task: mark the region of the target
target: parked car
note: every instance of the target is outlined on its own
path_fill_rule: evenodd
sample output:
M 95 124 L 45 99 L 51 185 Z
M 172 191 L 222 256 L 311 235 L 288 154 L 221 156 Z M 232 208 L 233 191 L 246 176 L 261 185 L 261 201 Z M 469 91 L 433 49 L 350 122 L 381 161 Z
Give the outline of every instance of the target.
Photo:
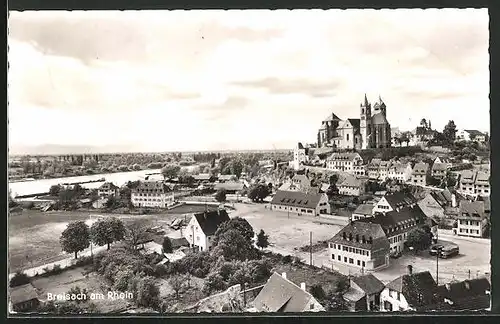
M 397 259 L 398 258 L 402 256 L 402 252 L 397 252 L 393 254 L 391 254 L 391 258 Z
M 429 254 L 432 255 L 437 255 L 438 251 L 439 250 L 443 248 L 444 246 L 440 244 L 435 244 L 431 246 L 429 250 Z
M 455 256 L 459 254 L 459 247 L 455 245 L 451 245 L 443 248 L 440 252 L 439 258 L 447 258 Z

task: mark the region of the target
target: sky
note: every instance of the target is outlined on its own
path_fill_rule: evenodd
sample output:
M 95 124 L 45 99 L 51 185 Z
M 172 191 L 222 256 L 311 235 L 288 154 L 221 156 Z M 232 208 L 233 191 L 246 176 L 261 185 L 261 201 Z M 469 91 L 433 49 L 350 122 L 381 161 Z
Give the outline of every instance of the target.
M 121 147 L 131 151 L 170 151 L 291 148 L 299 141 L 314 144 L 321 121 L 333 112 L 342 119 L 359 118 L 360 106 L 366 92 L 369 101 L 374 102 L 381 96 L 387 106 L 387 117 L 392 127 L 408 130 L 415 128 L 423 117 L 431 121 L 433 128 L 441 130 L 451 118 L 459 128 L 489 131 L 489 19 L 487 9 L 410 9 L 406 10 L 358 10 L 132 11 L 105 11 L 10 12 L 8 43 L 9 49 L 8 94 L 9 144 L 11 149 L 41 145 Z

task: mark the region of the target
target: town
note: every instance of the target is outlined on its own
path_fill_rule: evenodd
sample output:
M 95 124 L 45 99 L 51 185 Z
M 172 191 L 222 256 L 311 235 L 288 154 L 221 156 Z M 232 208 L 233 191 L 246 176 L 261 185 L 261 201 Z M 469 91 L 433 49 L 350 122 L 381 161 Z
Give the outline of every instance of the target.
M 488 135 L 477 130 L 458 129 L 451 119 L 442 131 L 431 128 L 431 121 L 423 118 L 413 131 L 401 132 L 391 127 L 386 117 L 386 106 L 380 98 L 372 107 L 366 96 L 360 106 L 360 119 L 341 119 L 333 112 L 321 123 L 316 144 L 299 143 L 290 151 L 212 153 L 208 152 L 131 155 L 130 178 L 123 177 L 115 183 L 107 180 L 114 173 L 106 173 L 116 157 L 93 155 L 91 159 L 96 180 L 72 181 L 61 178 L 43 192 L 27 192 L 10 196 L 9 235 L 11 311 L 68 314 L 91 312 L 121 313 L 144 312 L 268 312 L 485 310 L 490 308 L 490 204 Z M 23 238 L 21 232 L 29 230 L 36 218 L 54 222 L 43 236 L 33 233 Z M 86 298 L 58 300 L 49 297 L 59 294 L 86 296 L 94 293 L 99 295 L 122 294 L 130 298 L 114 299 Z M 27 164 L 55 164 L 68 156 L 22 157 Z M 161 160 L 150 169 L 146 166 L 141 176 L 133 173 L 140 170 L 137 161 Z M 62 228 L 54 219 L 75 218 Z

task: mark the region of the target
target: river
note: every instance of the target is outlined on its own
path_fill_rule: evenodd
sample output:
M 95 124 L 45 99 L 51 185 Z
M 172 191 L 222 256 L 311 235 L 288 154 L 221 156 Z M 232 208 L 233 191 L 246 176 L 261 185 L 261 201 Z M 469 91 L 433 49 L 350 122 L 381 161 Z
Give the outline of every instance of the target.
M 147 174 L 160 173 L 162 169 L 153 169 L 149 170 L 146 170 L 123 172 L 98 174 L 72 177 L 56 178 L 8 183 L 8 187 L 11 191 L 13 197 L 48 192 L 51 186 L 64 183 L 71 183 L 91 181 L 95 181 L 103 178 L 108 182 L 113 182 L 116 186 L 121 186 L 129 181 L 144 180 Z M 88 189 L 95 189 L 101 186 L 103 182 L 97 182 L 84 184 L 81 186 Z M 190 171 L 197 166 L 182 167 Z

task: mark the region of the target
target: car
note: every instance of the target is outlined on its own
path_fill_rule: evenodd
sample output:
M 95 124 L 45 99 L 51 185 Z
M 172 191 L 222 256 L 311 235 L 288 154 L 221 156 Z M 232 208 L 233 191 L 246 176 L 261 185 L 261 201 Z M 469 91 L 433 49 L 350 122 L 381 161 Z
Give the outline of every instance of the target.
M 437 255 L 438 251 L 438 250 L 443 249 L 444 246 L 440 244 L 435 244 L 431 246 L 429 250 L 429 254 L 432 255 Z

